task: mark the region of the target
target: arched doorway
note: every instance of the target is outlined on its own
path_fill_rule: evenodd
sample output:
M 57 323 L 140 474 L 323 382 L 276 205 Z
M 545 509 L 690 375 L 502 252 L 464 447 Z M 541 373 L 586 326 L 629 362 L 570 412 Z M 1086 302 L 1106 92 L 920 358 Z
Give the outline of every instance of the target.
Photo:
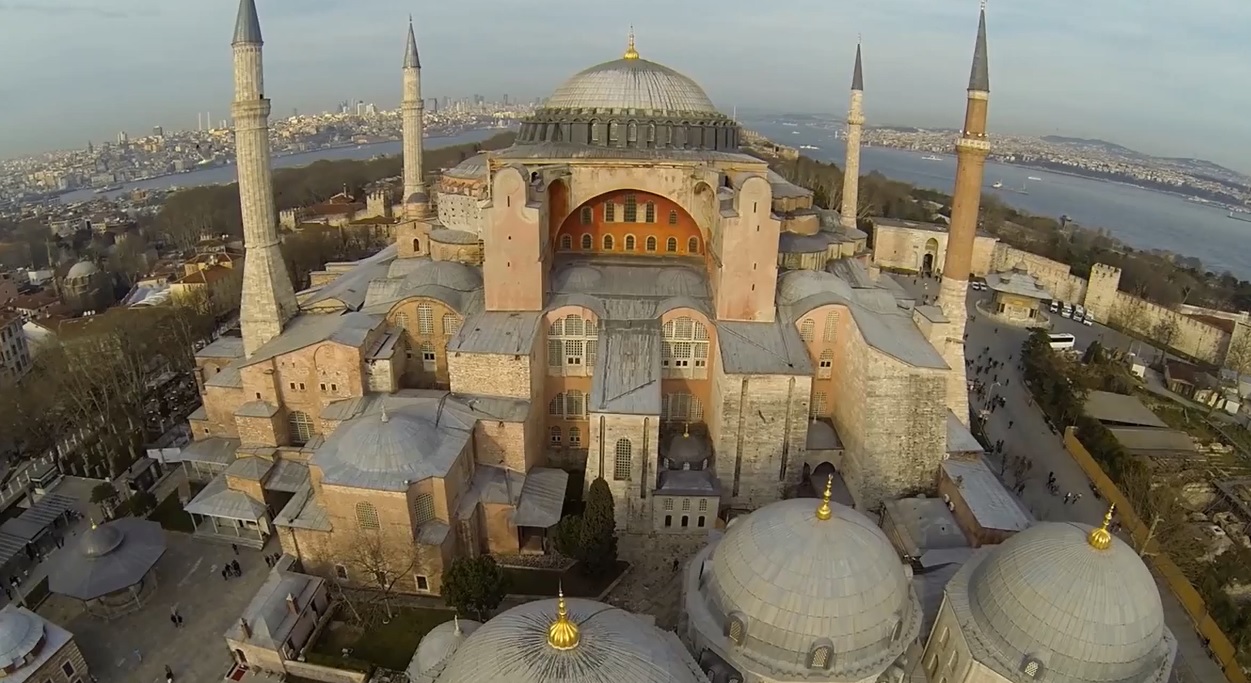
M 933 275 L 937 265 L 937 259 L 939 247 L 938 241 L 931 237 L 926 243 L 923 257 L 922 258 L 920 271 L 927 276 Z

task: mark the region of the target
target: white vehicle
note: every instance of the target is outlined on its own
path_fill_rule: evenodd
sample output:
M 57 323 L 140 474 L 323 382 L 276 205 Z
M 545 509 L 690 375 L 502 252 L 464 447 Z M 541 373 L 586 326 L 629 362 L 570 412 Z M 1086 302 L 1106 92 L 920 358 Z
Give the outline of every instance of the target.
M 1074 311 L 1076 315 L 1084 316 L 1087 313 L 1083 306 L 1079 304 L 1074 307 Z
M 1057 300 L 1051 300 L 1049 308 L 1052 313 L 1059 313 L 1061 305 L 1061 302 Z
M 1065 304 L 1061 312 L 1062 317 L 1071 318 L 1073 314 L 1073 308 L 1070 304 Z
M 1066 333 L 1054 333 L 1049 335 L 1050 347 L 1054 350 L 1070 350 L 1074 349 L 1076 340 L 1074 335 Z
M 1096 322 L 1092 314 L 1086 313 L 1082 321 L 1083 324 L 1087 326 L 1093 326 L 1093 323 Z

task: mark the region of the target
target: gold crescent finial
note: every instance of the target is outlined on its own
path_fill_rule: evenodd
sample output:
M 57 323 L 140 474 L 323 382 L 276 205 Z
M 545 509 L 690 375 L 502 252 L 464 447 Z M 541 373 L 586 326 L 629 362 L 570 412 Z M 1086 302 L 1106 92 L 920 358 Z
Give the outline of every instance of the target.
M 690 436 L 689 429 L 689 421 L 684 423 L 684 430 L 683 435 L 684 437 L 688 437 Z
M 639 54 L 636 49 L 635 44 L 635 35 L 633 26 L 631 25 L 629 30 L 628 37 L 627 49 L 622 57 L 627 60 L 635 60 L 639 59 Z
M 828 520 L 832 517 L 833 513 L 830 503 L 831 500 L 834 476 L 832 474 L 828 477 L 825 489 L 822 496 L 822 503 L 816 511 L 816 515 L 819 520 Z
M 565 651 L 576 648 L 580 641 L 580 633 L 576 624 L 569 619 L 567 608 L 563 593 L 563 584 L 558 589 L 558 599 L 556 620 L 548 627 L 548 643 L 553 649 Z
M 986 10 L 987 4 L 987 0 L 981 0 L 980 3 L 980 11 L 984 12 Z
M 1101 526 L 1091 531 L 1087 538 L 1089 546 L 1099 550 L 1105 550 L 1111 547 L 1112 541 L 1112 535 L 1109 530 L 1115 510 L 1115 504 L 1112 504 L 1109 508 L 1105 515 Z

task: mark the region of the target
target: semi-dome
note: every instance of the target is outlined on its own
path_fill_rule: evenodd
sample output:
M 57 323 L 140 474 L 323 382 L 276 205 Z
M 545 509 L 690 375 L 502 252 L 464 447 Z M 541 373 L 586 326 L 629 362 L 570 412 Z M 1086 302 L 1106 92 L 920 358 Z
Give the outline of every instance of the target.
M 37 617 L 12 606 L 0 612 L 0 668 L 7 670 L 11 667 L 19 667 L 26 662 L 26 657 L 36 651 L 44 637 L 44 625 Z
M 431 678 L 449 659 L 466 639 L 480 628 L 482 624 L 476 621 L 455 619 L 436 626 L 423 636 L 406 670 L 411 681 L 418 681 L 423 677 Z
M 80 261 L 72 266 L 67 272 L 66 278 L 76 278 L 92 276 L 99 272 L 98 266 L 94 263 L 90 261 Z
M 1046 671 L 1046 680 L 1057 682 L 1137 682 L 1149 680 L 1169 653 L 1159 589 L 1149 570 L 1131 547 L 1103 530 L 1075 523 L 1041 523 L 1014 535 L 982 559 L 968 574 L 968 607 L 982 639 L 1007 671 L 1018 672 L 1032 661 Z
M 698 680 L 680 643 L 639 617 L 609 605 L 589 600 L 561 598 L 530 602 L 508 610 L 489 620 L 458 648 L 438 679 L 439 683 L 563 683 L 569 681 L 584 683 L 694 683 Z
M 771 670 L 798 673 L 825 668 L 832 677 L 879 675 L 904 652 L 920 630 L 920 608 L 903 565 L 887 537 L 873 522 L 855 510 L 829 501 L 829 486 L 824 501 L 793 499 L 774 503 L 736 520 L 713 550 L 704 590 L 730 638 L 738 643 L 735 651 Z

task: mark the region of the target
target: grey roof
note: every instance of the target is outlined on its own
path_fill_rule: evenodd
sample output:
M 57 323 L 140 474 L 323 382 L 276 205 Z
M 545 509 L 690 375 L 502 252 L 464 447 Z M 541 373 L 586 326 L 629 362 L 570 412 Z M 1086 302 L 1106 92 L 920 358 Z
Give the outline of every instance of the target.
M 863 514 L 833 502 L 831 519 L 817 519 L 818 499 L 792 499 L 773 503 L 735 521 L 711 550 L 711 563 L 700 586 L 698 575 L 687 575 L 687 610 L 704 635 L 721 635 L 729 615 L 741 612 L 746 623 L 746 639 L 736 650 L 776 674 L 772 677 L 793 679 L 808 676 L 807 660 L 813 648 L 826 641 L 832 648 L 832 664 L 828 677 L 840 680 L 851 673 L 858 681 L 870 670 L 883 671 L 903 653 L 920 631 L 921 611 L 900 558 L 883 532 Z M 691 572 L 700 572 L 703 562 L 691 562 Z M 901 638 L 892 637 L 902 620 Z
M 1163 428 L 1168 428 L 1167 424 L 1157 416 L 1138 399 L 1132 396 L 1103 391 L 1090 391 L 1083 407 L 1084 412 L 1089 416 L 1101 422 L 1124 425 Z
M 986 276 L 986 284 L 992 291 L 1011 294 L 1028 298 L 1041 299 L 1051 299 L 1052 295 L 1043 287 L 1033 275 L 1020 271 L 1013 271 L 1005 273 L 994 273 Z
M 718 111 L 702 88 L 691 79 L 661 64 L 637 58 L 633 59 L 620 59 L 593 66 L 578 73 L 559 86 L 543 104 L 544 109 L 576 110 L 591 113 L 625 113 L 647 115 L 687 114 L 720 116 Z
M 539 331 L 542 314 L 537 312 L 482 312 L 467 318 L 456 335 L 448 341 L 447 350 L 452 352 L 530 356 L 534 347 L 534 342 Z
M 186 513 L 244 521 L 256 521 L 265 517 L 267 513 L 265 506 L 244 493 L 229 488 L 224 474 L 220 474 L 213 479 L 190 501 L 183 506 Z
M 209 387 L 229 388 L 236 389 L 242 388 L 243 385 L 241 373 L 241 368 L 244 363 L 244 359 L 240 357 L 223 367 L 209 378 L 205 380 L 205 385 Z
M 308 467 L 306 463 L 281 458 L 270 473 L 268 478 L 264 483 L 264 488 L 269 491 L 275 491 L 293 493 L 298 492 L 308 481 L 309 476 Z
M 266 419 L 274 417 L 278 412 L 278 407 L 263 400 L 253 400 L 240 405 L 234 412 L 235 417 L 255 418 Z
M 1192 455 L 1196 453 L 1194 441 L 1188 434 L 1176 430 L 1168 429 L 1133 427 L 1113 427 L 1108 429 L 1125 450 L 1131 453 L 1146 454 L 1159 454 Z
M 684 432 L 682 433 L 673 432 L 663 450 L 663 459 L 669 462 L 671 468 L 678 469 L 685 465 L 691 466 L 702 465 L 712 456 L 712 445 L 704 434 Z
M 365 306 L 373 280 L 387 276 L 392 263 L 397 257 L 397 246 L 393 243 L 378 252 L 353 264 L 332 281 L 318 287 L 305 290 L 299 293 L 301 307 L 307 309 L 328 301 L 337 301 L 349 310 L 358 310 Z
M 244 353 L 243 341 L 241 337 L 222 336 L 195 353 L 196 358 L 230 359 L 243 357 Z
M 53 556 L 53 563 L 48 572 L 48 588 L 52 592 L 81 600 L 91 600 L 138 584 L 145 578 L 166 551 L 166 535 L 159 523 L 135 517 L 121 517 L 92 528 L 79 537 L 77 544 L 62 549 Z
M 321 469 L 323 483 L 359 488 L 387 491 L 406 491 L 411 484 L 432 477 L 445 477 L 471 440 L 477 418 L 470 409 L 448 394 L 435 394 L 431 396 L 388 396 L 372 403 L 361 414 L 339 425 L 312 456 L 312 463 Z
M 988 70 L 988 51 L 987 46 L 985 9 L 980 10 L 975 50 L 971 70 L 968 90 L 972 91 L 989 92 L 990 88 Z
M 407 40 L 403 64 L 403 68 L 413 68 L 420 69 L 421 65 L 412 21 L 411 17 L 408 25 Z
M 202 404 L 189 414 L 187 419 L 190 421 L 203 421 L 208 419 L 207 410 L 205 406 Z
M 484 419 L 514 423 L 525 422 L 529 417 L 530 400 L 470 394 L 453 394 L 455 398 L 467 406 L 470 410 L 482 415 Z
M 6 564 L 20 553 L 24 552 L 29 542 L 24 538 L 6 533 L 0 532 L 0 567 Z
M 1020 670 L 1028 657 L 1039 659 L 1048 680 L 1066 683 L 1130 681 L 1145 683 L 1166 679 L 1175 653 L 1175 642 L 1166 627 L 1157 582 L 1134 550 L 1116 537 L 1105 551 L 1088 544 L 1089 525 L 1056 522 L 1039 524 L 972 558 L 948 585 L 948 600 L 962 625 L 975 658 L 1013 682 L 1024 683 L 1030 679 Z
M 912 583 L 920 601 L 923 618 L 921 633 L 930 634 L 939 612 L 943 601 L 947 584 L 958 572 L 963 565 L 963 561 L 941 565 L 928 571 L 914 575 Z M 930 683 L 923 673 L 917 680 L 920 683 Z M 965 554 L 973 552 L 970 550 L 964 550 Z
M 569 474 L 562 469 L 534 467 L 526 474 L 519 501 L 513 520 L 514 525 L 531 527 L 546 528 L 553 526 L 560 520 L 564 502 Z
M 772 189 L 772 194 L 773 198 L 786 198 L 809 197 L 813 195 L 812 191 L 794 184 L 770 168 L 767 172 L 766 177 Z
M 180 462 L 200 462 L 225 466 L 234 460 L 240 445 L 239 439 L 232 439 L 216 437 L 212 437 L 205 439 L 191 442 L 184 447 L 177 458 Z
M 856 50 L 851 90 L 856 91 L 864 91 L 862 61 L 861 46 L 858 42 Z
M 481 309 L 482 274 L 477 268 L 454 261 L 434 261 L 426 257 L 391 260 L 388 264 L 377 264 L 369 282 L 363 301 L 363 310 L 372 313 L 386 313 L 396 302 L 413 297 L 428 297 L 445 303 L 463 316 L 467 316 Z M 385 273 L 376 272 L 381 265 L 386 265 Z
M 45 621 L 39 616 L 23 608 L 8 603 L 0 613 L 0 667 L 6 668 L 28 665 L 26 658 L 39 647 L 45 636 Z
M 476 179 L 485 177 L 488 169 L 488 155 L 485 153 L 480 153 L 469 157 L 455 166 L 443 172 L 443 175 L 455 178 L 470 179 Z
M 717 496 L 720 489 L 718 481 L 711 470 L 665 470 L 660 473 L 656 495 L 691 496 Z
M 306 481 L 303 485 L 287 503 L 274 519 L 275 526 L 308 529 L 322 531 L 331 531 L 332 527 L 325 509 L 315 499 L 310 482 Z
M 258 15 L 254 0 L 240 0 L 232 45 L 247 44 L 263 44 Z
M 724 372 L 728 374 L 763 375 L 811 375 L 814 369 L 805 346 L 794 326 L 785 322 L 779 317 L 773 322 L 719 322 L 717 326 L 717 340 Z
M 946 453 L 982 453 L 986 450 L 982 445 L 973 435 L 967 426 L 961 423 L 952 410 L 948 410 L 946 425 L 947 442 Z
M 446 228 L 434 228 L 430 230 L 430 238 L 434 243 L 468 245 L 477 244 L 480 240 L 480 236 L 475 232 Z
M 557 612 L 556 600 L 548 599 L 523 604 L 501 613 L 487 622 L 460 645 L 438 679 L 439 683 L 550 683 L 556 681 L 575 681 L 582 683 L 697 683 L 700 679 L 692 669 L 690 655 L 667 639 L 662 631 L 637 616 L 607 604 L 581 599 L 567 599 L 569 618 L 579 627 L 580 641 L 575 649 L 560 651 L 548 645 L 547 631 Z
M 453 619 L 438 625 L 422 637 L 406 670 L 410 683 L 433 683 L 451 656 L 465 640 L 482 626 L 481 622 L 465 619 Z
M 323 342 L 330 341 L 360 349 L 368 334 L 382 322 L 379 317 L 359 312 L 349 312 L 345 314 L 308 314 L 298 316 L 292 320 L 279 336 L 261 346 L 242 365 L 248 366 L 274 358 Z
M 661 381 L 660 326 L 658 321 L 605 321 L 601 327 L 596 363 L 593 373 L 589 408 L 590 412 L 636 415 L 658 415 L 661 407 Z
M 946 475 L 957 484 L 964 501 L 968 506 L 975 520 L 982 528 L 1010 531 L 1019 531 L 1027 528 L 1033 522 L 1033 518 L 1017 499 L 993 473 L 981 457 L 972 460 L 954 459 L 945 460 L 940 464 Z
M 479 503 L 515 506 L 519 504 L 521 494 L 525 481 L 525 475 L 519 472 L 501 467 L 486 465 L 479 465 L 474 470 L 472 481 L 469 489 L 460 499 L 456 517 L 462 521 L 470 519 Z
M 99 267 L 93 262 L 88 260 L 84 260 L 74 264 L 66 273 L 65 277 L 68 278 L 88 277 L 94 275 L 99 272 Z
M 258 457 L 251 456 L 238 458 L 225 469 L 225 475 L 251 481 L 262 482 L 274 467 L 274 462 L 269 459 Z
M 20 538 L 26 541 L 32 541 L 36 539 L 60 517 L 68 511 L 76 507 L 77 500 L 64 494 L 50 493 L 45 495 L 18 516 L 5 521 L 0 527 L 0 533 Z
M 298 605 L 305 605 L 312 600 L 325 581 L 321 578 L 300 573 L 273 568 L 240 617 L 248 622 L 250 634 L 246 634 L 237 618 L 224 635 L 228 639 L 245 642 L 271 650 L 279 650 L 287 641 L 298 620 L 298 616 L 291 613 L 287 603 L 287 596 L 294 597 Z
M 892 533 L 901 546 L 902 552 L 915 558 L 922 558 L 931 551 L 969 547 L 968 541 L 951 511 L 940 498 L 904 498 L 884 502 Z
M 946 323 L 949 322 L 939 305 L 927 305 L 914 306 L 914 311 L 923 316 L 928 321 L 932 323 Z
M 834 427 L 826 422 L 819 420 L 810 420 L 808 424 L 806 442 L 806 450 L 810 451 L 817 450 L 841 450 L 843 445 Z

